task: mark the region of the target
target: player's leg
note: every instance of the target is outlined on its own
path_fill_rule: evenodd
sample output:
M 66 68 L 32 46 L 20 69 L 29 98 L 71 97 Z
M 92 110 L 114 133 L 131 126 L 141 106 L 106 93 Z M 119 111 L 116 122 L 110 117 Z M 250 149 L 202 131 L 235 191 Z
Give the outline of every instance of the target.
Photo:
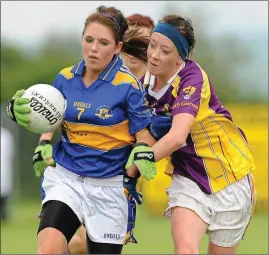
M 122 248 L 125 242 L 134 242 L 136 241 L 133 236 L 133 230 L 135 223 L 136 209 L 136 205 L 135 201 L 131 201 L 125 196 L 123 184 L 123 176 L 117 176 L 98 180 L 91 178 L 87 178 L 85 181 L 85 185 L 84 189 L 86 192 L 85 200 L 89 196 L 91 199 L 91 203 L 87 203 L 84 214 L 88 216 L 85 219 L 85 225 L 87 230 L 89 254 L 121 254 Z
M 121 254 L 123 246 L 123 245 L 118 244 L 106 243 L 99 243 L 91 241 L 87 235 L 87 241 L 88 253 L 91 254 Z
M 64 254 L 67 244 L 75 233 L 81 224 L 77 216 L 68 205 L 62 202 L 53 200 L 48 202 L 43 206 L 42 214 L 38 231 L 38 247 L 37 254 Z
M 55 168 L 47 167 L 44 174 L 41 185 L 42 193 L 42 205 L 43 205 L 38 233 L 38 254 L 63 254 L 66 250 L 67 245 L 80 226 L 83 218 L 81 210 L 81 201 L 80 192 L 81 188 L 80 183 L 76 180 L 78 176 L 58 165 Z
M 169 206 L 164 215 L 171 217 L 171 230 L 174 243 L 174 250 L 175 254 L 199 254 L 200 247 L 203 236 L 206 232 L 211 219 L 210 202 L 198 186 L 198 185 L 189 179 L 175 174 L 171 185 L 167 190 L 170 199 Z
M 211 224 L 209 225 L 208 232 L 209 239 L 208 252 L 210 254 L 236 254 L 237 249 L 245 234 L 248 225 L 251 219 L 255 205 L 256 198 L 255 187 L 252 177 L 249 175 L 234 183 L 213 195 L 214 197 L 215 213 L 212 218 Z
M 174 243 L 174 250 L 175 254 L 199 254 L 200 247 L 202 239 L 207 229 L 208 224 L 203 221 L 198 214 L 197 215 L 194 211 L 187 208 L 179 207 L 173 207 L 171 210 L 171 225 L 172 235 Z
M 75 234 L 72 238 L 68 245 L 68 250 L 70 254 L 87 254 L 87 242 L 86 237 L 87 235 L 85 227 L 82 224 L 79 230 L 79 233 Z
M 226 255 L 232 254 L 236 254 L 236 251 L 239 245 L 238 243 L 237 245 L 230 247 L 222 247 L 214 244 L 210 242 L 209 241 L 208 248 L 208 254 L 228 254 Z

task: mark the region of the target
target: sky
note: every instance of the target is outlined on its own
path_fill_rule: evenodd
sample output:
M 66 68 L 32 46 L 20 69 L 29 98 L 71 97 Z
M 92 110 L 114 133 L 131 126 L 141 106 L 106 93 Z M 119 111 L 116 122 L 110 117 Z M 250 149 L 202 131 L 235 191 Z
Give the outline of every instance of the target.
M 101 4 L 108 6 L 112 4 L 121 9 L 126 16 L 136 12 L 148 15 L 153 18 L 156 23 L 161 15 L 161 11 L 166 2 L 162 1 L 90 1 L 1 1 L 1 36 L 5 38 L 16 39 L 16 43 L 28 44 L 42 40 L 43 35 L 48 31 L 54 30 L 59 31 L 73 30 L 74 29 L 82 30 L 84 21 L 87 15 L 92 12 L 95 8 Z M 218 34 L 229 32 L 235 32 L 245 35 L 251 31 L 260 34 L 265 33 L 268 29 L 268 1 L 218 1 L 214 2 L 210 1 L 165 1 L 172 4 L 178 8 L 178 12 L 185 14 L 191 14 L 192 11 L 199 11 L 207 13 L 207 18 L 211 23 L 210 32 Z
M 12 43 L 26 47 L 33 47 L 41 43 L 47 32 L 57 31 L 57 33 L 76 33 L 80 37 L 84 24 L 85 19 L 98 5 L 114 6 L 118 8 L 127 16 L 134 13 L 139 13 L 151 16 L 156 23 L 163 14 L 164 7 L 167 3 L 171 5 L 174 12 L 183 16 L 191 17 L 193 12 L 199 12 L 200 17 L 205 17 L 205 21 L 208 27 L 206 31 L 208 37 L 213 36 L 221 36 L 224 34 L 233 34 L 243 39 L 255 53 L 256 57 L 256 61 L 262 65 L 264 69 L 257 69 L 258 74 L 262 81 L 259 84 L 261 92 L 267 91 L 268 71 L 268 1 L 162 1 L 61 1 L 1 1 L 1 40 L 7 39 Z M 243 67 L 246 73 L 252 70 L 253 65 Z

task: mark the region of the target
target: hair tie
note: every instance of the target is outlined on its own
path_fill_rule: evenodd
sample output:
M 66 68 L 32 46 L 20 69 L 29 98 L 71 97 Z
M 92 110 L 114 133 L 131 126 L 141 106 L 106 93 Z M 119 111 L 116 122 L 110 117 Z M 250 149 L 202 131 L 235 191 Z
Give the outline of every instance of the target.
M 115 18 L 108 14 L 103 12 L 98 12 L 101 14 L 106 16 L 112 20 L 117 26 L 119 35 L 120 38 L 121 36 L 121 32 L 120 27 L 118 23 Z

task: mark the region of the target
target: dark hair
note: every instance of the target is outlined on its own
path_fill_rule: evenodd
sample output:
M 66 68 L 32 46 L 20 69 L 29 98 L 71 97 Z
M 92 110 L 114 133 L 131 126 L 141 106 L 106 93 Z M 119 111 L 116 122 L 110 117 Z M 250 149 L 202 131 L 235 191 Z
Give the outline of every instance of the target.
M 82 34 L 84 34 L 87 27 L 90 23 L 97 22 L 109 28 L 113 32 L 116 43 L 123 40 L 123 37 L 128 27 L 127 21 L 121 11 L 115 8 L 116 7 L 110 7 L 101 6 L 97 7 L 96 12 L 88 16 L 85 22 L 84 28 Z
M 125 34 L 122 47 L 121 52 L 128 54 L 138 59 L 144 63 L 145 64 L 147 64 L 147 49 L 149 44 L 150 38 L 147 36 L 142 36 L 140 31 L 139 33 L 140 28 L 135 27 L 126 32 Z
M 178 15 L 165 15 L 161 21 L 169 24 L 177 28 L 180 32 L 186 39 L 188 42 L 190 51 L 189 49 L 189 51 L 188 58 L 191 52 L 192 53 L 194 47 L 196 42 L 195 38 L 194 31 L 191 20 L 187 18 L 184 18 Z
M 145 27 L 151 29 L 153 29 L 155 25 L 153 20 L 148 16 L 146 16 L 139 14 L 136 13 L 134 14 L 127 17 L 126 17 L 129 26 L 134 26 Z

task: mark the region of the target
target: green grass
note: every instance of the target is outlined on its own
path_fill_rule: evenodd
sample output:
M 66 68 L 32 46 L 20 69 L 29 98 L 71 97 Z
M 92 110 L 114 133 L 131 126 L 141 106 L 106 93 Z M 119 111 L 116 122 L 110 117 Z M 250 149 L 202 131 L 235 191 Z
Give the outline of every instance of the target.
M 39 203 L 29 202 L 18 205 L 12 205 L 12 220 L 9 222 L 1 224 L 1 254 L 34 254 L 36 251 L 37 242 L 36 233 L 39 221 L 37 215 L 40 209 Z M 135 236 L 139 242 L 138 244 L 129 244 L 124 247 L 123 254 L 173 254 L 173 245 L 170 230 L 170 224 L 168 219 L 164 217 L 155 217 L 145 213 L 143 207 L 139 207 L 135 232 Z M 244 239 L 240 245 L 238 250 L 238 254 L 268 254 L 268 214 L 255 214 Z M 206 253 L 207 243 L 207 238 L 206 236 L 202 243 L 201 253 Z

